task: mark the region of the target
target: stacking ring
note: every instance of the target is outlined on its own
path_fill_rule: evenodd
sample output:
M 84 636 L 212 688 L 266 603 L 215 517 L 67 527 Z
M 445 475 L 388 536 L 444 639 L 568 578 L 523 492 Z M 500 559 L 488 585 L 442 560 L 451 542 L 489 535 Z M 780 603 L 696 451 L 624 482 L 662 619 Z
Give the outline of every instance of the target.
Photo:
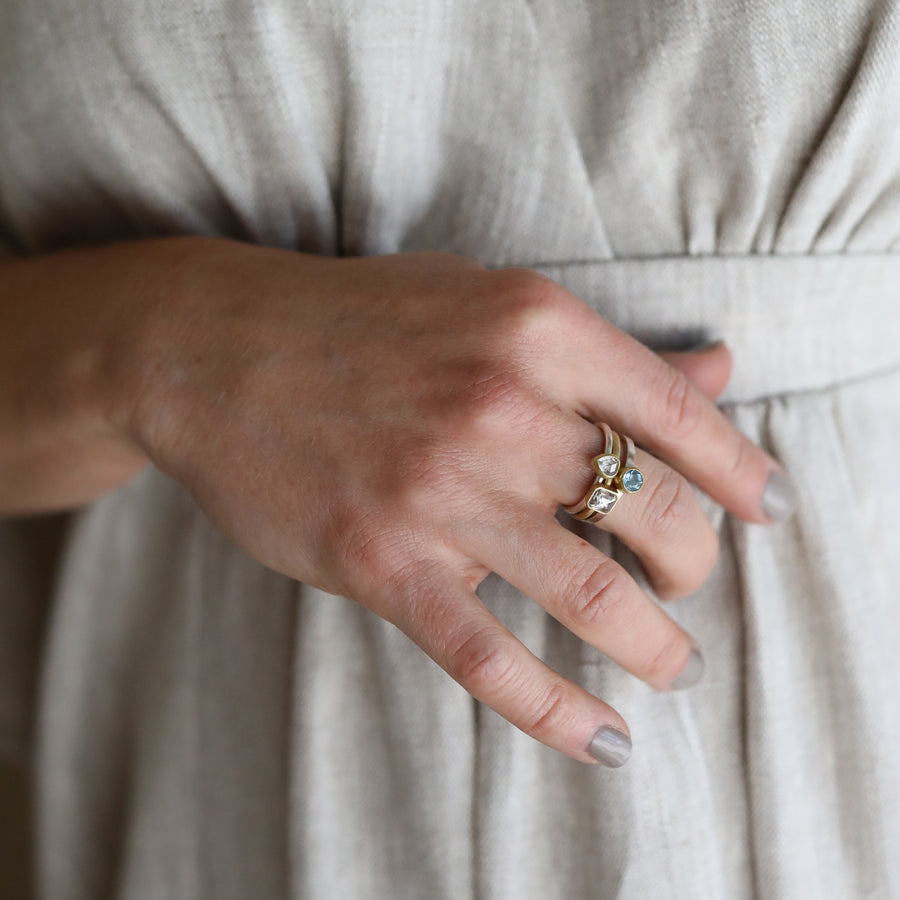
M 618 434 L 605 423 L 596 423 L 604 438 L 604 451 L 592 458 L 590 464 L 595 478 L 584 497 L 576 504 L 564 507 L 569 514 L 580 520 L 595 522 L 609 514 L 623 493 L 636 493 L 643 485 L 643 475 L 635 466 L 635 447 L 631 438 Z

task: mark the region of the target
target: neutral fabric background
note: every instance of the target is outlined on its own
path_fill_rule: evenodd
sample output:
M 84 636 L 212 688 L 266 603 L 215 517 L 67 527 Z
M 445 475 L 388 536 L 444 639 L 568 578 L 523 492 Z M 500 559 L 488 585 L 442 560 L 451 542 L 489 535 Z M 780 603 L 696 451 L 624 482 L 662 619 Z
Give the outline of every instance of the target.
M 461 252 L 492 266 L 535 265 L 656 348 L 722 337 L 734 348 L 736 368 L 721 408 L 747 434 L 775 454 L 793 475 L 802 503 L 796 519 L 771 529 L 744 524 L 702 497 L 722 540 L 721 559 L 705 587 L 669 608 L 705 649 L 705 680 L 689 693 L 659 695 L 580 642 L 498 578 L 481 586 L 483 600 L 550 664 L 616 705 L 631 725 L 635 754 L 620 771 L 583 766 L 539 745 L 475 702 L 397 631 L 360 608 L 265 571 L 216 533 L 180 487 L 154 470 L 74 516 L 48 545 L 13 522 L 4 525 L 0 604 L 0 735 L 8 751 L 31 755 L 37 775 L 40 879 L 47 897 L 719 898 L 888 898 L 900 895 L 900 713 L 895 688 L 900 670 L 900 472 L 896 466 L 900 404 L 900 8 L 896 1 L 481 2 L 238 0 L 10 0 L 0 13 L 0 232 L 16 254 L 161 234 L 218 234 L 325 254 L 370 254 L 429 248 Z M 584 534 L 646 581 L 629 550 L 585 525 Z

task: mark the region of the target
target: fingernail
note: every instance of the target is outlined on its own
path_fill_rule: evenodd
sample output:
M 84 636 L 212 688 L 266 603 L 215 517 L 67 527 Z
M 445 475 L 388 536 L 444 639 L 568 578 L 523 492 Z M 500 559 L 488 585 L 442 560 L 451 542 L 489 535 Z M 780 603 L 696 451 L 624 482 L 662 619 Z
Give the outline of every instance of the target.
M 761 498 L 761 509 L 768 518 L 775 522 L 781 522 L 787 519 L 797 510 L 797 497 L 795 489 L 787 475 L 777 470 L 773 470 L 769 476 Z
M 694 647 L 691 652 L 685 665 L 680 674 L 672 681 L 671 686 L 672 690 L 679 690 L 689 688 L 695 685 L 700 679 L 703 674 L 705 667 L 704 660 L 702 654 L 698 648 Z
M 722 339 L 712 341 L 708 341 L 699 345 L 687 348 L 686 352 L 697 353 L 703 353 L 708 352 L 718 347 L 724 343 Z
M 632 743 L 628 735 L 619 730 L 607 725 L 602 727 L 594 734 L 588 747 L 588 753 L 594 758 L 606 766 L 615 768 L 623 765 L 631 755 Z

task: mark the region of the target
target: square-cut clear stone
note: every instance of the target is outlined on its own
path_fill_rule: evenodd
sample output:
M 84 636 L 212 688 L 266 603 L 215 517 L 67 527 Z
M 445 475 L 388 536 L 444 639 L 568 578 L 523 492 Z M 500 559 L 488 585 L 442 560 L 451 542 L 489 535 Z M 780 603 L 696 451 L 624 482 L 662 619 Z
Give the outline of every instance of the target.
M 591 494 L 586 505 L 591 509 L 606 514 L 613 508 L 619 496 L 617 492 L 608 489 L 604 487 L 597 487 Z

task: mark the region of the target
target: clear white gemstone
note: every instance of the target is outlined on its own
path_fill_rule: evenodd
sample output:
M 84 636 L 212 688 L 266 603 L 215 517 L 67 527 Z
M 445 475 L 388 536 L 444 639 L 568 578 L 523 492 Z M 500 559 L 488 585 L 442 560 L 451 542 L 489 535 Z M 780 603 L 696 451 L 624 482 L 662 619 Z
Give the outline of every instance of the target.
M 597 487 L 592 493 L 586 505 L 591 509 L 606 514 L 613 508 L 618 498 L 618 493 L 603 487 Z
M 606 478 L 611 478 L 615 476 L 619 470 L 620 462 L 618 458 L 612 455 L 605 455 L 597 458 L 596 465 L 599 472 Z

